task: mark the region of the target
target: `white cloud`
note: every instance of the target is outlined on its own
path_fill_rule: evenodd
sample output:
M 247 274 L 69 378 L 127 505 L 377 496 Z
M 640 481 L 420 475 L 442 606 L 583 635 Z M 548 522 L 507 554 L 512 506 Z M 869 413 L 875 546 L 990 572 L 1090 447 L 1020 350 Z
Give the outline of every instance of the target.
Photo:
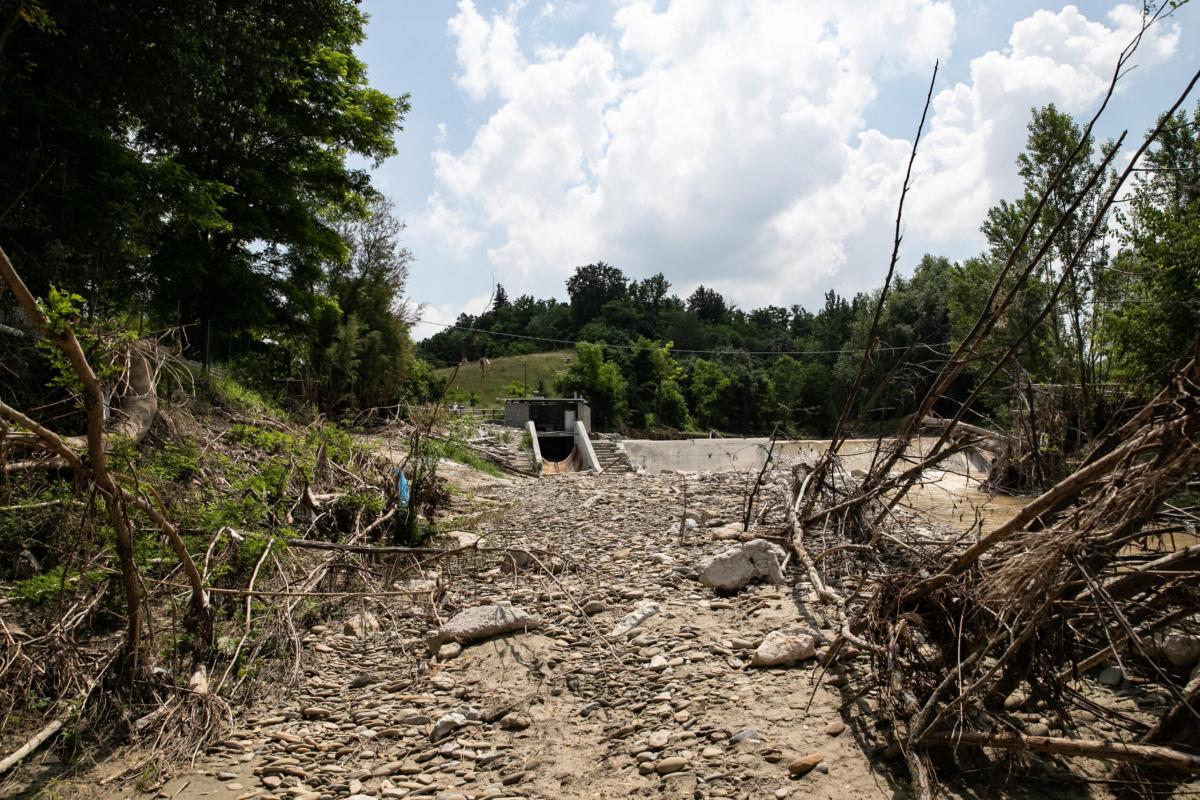
M 410 227 L 414 230 L 416 238 L 427 241 L 437 241 L 446 245 L 457 256 L 463 256 L 480 242 L 482 235 L 474 226 L 468 223 L 463 213 L 456 208 L 452 208 L 445 203 L 440 193 L 435 192 L 427 199 L 425 209 L 414 218 Z
M 449 31 L 457 40 L 456 57 L 463 71 L 457 80 L 459 86 L 466 90 L 473 99 L 480 100 L 495 90 L 503 95 L 518 83 L 527 65 L 517 42 L 517 17 L 521 6 L 512 4 L 503 16 L 494 16 L 490 22 L 484 19 L 469 0 L 460 3 L 459 13 L 449 21 Z
M 921 191 L 916 193 L 910 221 L 936 238 L 949 238 L 977 228 L 988 207 L 1001 197 L 1014 195 L 1019 189 L 1014 163 L 1017 153 L 1023 150 L 1030 108 L 1051 103 L 1081 119 L 1089 117 L 1109 85 L 1118 55 L 1140 29 L 1140 13 L 1131 6 L 1118 6 L 1108 13 L 1108 24 L 1086 19 L 1075 6 L 1068 5 L 1056 14 L 1042 9 L 1015 24 L 1006 50 L 989 52 L 971 60 L 971 84 L 960 83 L 937 94 L 930 134 L 919 155 Z M 1156 25 L 1147 33 L 1135 57 L 1141 71 L 1175 53 L 1180 31 L 1173 25 Z M 1129 78 L 1117 87 L 1123 91 L 1130 85 Z
M 954 38 L 954 11 L 947 0 L 881 0 L 844 4 L 818 4 L 773 0 L 733 3 L 722 0 L 634 0 L 617 5 L 612 39 L 587 34 L 568 47 L 523 47 L 519 6 L 485 18 L 469 0 L 462 0 L 448 28 L 456 41 L 460 84 L 475 100 L 494 95 L 500 104 L 461 152 L 440 145 L 433 155 L 439 192 L 430 198 L 427 221 L 461 252 L 485 243 L 490 267 L 512 291 L 557 292 L 573 266 L 603 258 L 635 276 L 662 270 L 685 292 L 698 283 L 715 286 L 743 305 L 791 302 L 838 277 L 840 286 L 877 284 L 890 249 L 892 216 L 910 143 L 865 127 L 864 116 L 882 80 L 901 74 L 920 84 L 937 58 L 947 58 Z M 1040 11 L 1014 25 L 1008 47 L 972 59 L 969 80 L 937 92 L 906 223 L 931 241 L 973 236 L 988 205 L 1013 190 L 1013 160 L 1022 144 L 1029 107 L 1053 101 L 1072 113 L 1087 112 L 1107 84 L 1117 53 L 1137 29 L 1137 10 L 1119 5 L 1102 21 L 1089 20 L 1069 5 L 1056 13 Z M 1151 33 L 1139 54 L 1143 65 L 1164 59 L 1176 49 L 1179 33 L 1169 26 Z

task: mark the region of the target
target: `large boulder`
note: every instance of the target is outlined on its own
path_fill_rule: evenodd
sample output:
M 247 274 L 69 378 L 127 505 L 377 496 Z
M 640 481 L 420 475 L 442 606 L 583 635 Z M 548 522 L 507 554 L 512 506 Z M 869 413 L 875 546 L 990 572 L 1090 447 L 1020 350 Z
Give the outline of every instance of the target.
M 815 638 L 808 634 L 784 629 L 770 632 L 763 640 L 752 656 L 751 662 L 752 666 L 768 667 L 788 665 L 815 657 Z
M 539 619 L 507 601 L 503 601 L 495 604 L 473 607 L 461 611 L 435 632 L 429 636 L 428 642 L 430 649 L 436 651 L 443 643 L 456 642 L 467 644 L 515 632 L 522 632 L 541 626 Z
M 731 591 L 742 589 L 752 580 L 761 579 L 776 585 L 785 583 L 781 565 L 787 555 L 780 546 L 762 539 L 754 540 L 731 547 L 704 561 L 699 569 L 699 580 L 703 585 L 722 590 Z

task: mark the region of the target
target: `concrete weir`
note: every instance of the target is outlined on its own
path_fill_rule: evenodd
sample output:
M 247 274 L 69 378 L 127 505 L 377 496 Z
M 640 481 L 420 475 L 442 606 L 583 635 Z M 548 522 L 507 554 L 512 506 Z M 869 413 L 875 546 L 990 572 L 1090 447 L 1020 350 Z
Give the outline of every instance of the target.
M 979 450 L 967 450 L 953 455 L 925 475 L 926 480 L 911 489 L 905 499 L 904 506 L 918 511 L 939 522 L 956 527 L 978 523 L 985 533 L 1002 524 L 1024 504 L 1024 499 L 989 493 L 983 489 L 982 482 L 990 469 L 990 455 Z M 634 467 L 647 472 L 674 470 L 686 472 L 723 471 L 755 472 L 763 466 L 770 443 L 767 438 L 740 438 L 736 439 L 701 439 L 668 441 L 626 440 L 621 443 L 626 456 Z M 843 467 L 852 474 L 869 470 L 878 443 L 873 439 L 852 439 L 845 441 L 840 451 Z M 799 458 L 812 465 L 828 446 L 827 440 L 777 442 L 776 449 L 787 459 Z M 915 441 L 909 453 L 910 459 L 918 458 L 934 443 L 934 439 L 922 438 Z
M 650 472 L 669 470 L 690 471 L 753 471 L 762 467 L 771 443 L 768 438 L 712 438 L 677 440 L 624 440 L 622 446 L 633 467 Z M 851 439 L 844 443 L 840 452 L 843 464 L 847 470 L 868 470 L 877 446 L 875 439 Z M 950 457 L 943 464 L 944 469 L 982 479 L 991 464 L 985 455 L 976 451 L 967 451 Z M 813 464 L 829 445 L 828 440 L 777 441 L 776 452 L 789 459 L 799 458 Z M 913 455 L 921 454 L 933 442 L 924 438 L 916 440 Z

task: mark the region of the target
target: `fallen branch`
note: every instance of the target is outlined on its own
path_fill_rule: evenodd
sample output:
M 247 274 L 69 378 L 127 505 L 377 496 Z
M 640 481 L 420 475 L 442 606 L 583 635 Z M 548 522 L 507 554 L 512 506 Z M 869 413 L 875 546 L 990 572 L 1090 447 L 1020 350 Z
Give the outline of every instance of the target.
M 1125 743 L 1105 740 L 1073 739 L 1005 733 L 948 732 L 927 734 L 921 739 L 921 746 L 936 745 L 986 747 L 1015 751 L 1028 751 L 1120 761 L 1174 769 L 1200 775 L 1200 757 L 1163 746 Z

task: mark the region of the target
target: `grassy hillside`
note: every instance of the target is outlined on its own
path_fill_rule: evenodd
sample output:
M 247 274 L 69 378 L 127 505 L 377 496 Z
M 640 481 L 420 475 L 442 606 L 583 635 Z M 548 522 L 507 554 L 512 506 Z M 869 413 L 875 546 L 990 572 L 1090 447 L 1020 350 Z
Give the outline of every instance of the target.
M 506 386 L 514 381 L 520 383 L 526 381 L 526 366 L 530 390 L 536 392 L 540 378 L 548 393 L 553 393 L 554 373 L 565 368 L 564 358 L 574 358 L 574 351 L 566 350 L 544 353 L 494 358 L 486 376 L 482 376 L 478 363 L 474 362 L 460 369 L 451 390 L 458 389 L 463 391 L 469 396 L 473 393 L 478 397 L 478 407 L 483 408 L 502 406 L 495 398 L 504 396 Z M 448 376 L 453 370 L 447 367 L 437 371 L 441 375 Z

